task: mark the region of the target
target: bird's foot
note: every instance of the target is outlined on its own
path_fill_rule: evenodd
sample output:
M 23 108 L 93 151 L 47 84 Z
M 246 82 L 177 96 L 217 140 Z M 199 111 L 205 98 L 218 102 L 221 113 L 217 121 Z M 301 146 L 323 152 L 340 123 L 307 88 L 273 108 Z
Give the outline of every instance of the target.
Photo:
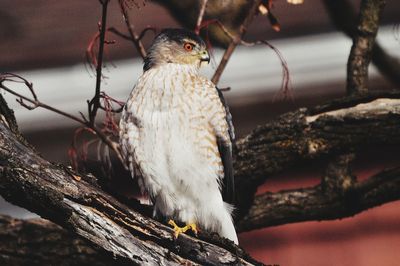
M 197 237 L 198 230 L 197 229 L 197 225 L 194 223 L 190 223 L 183 227 L 179 227 L 173 220 L 169 220 L 168 224 L 172 226 L 174 231 L 174 235 L 175 239 L 177 239 L 179 235 L 179 234 L 184 233 L 190 229 Z
M 185 230 L 189 230 L 190 229 L 196 236 L 198 235 L 198 231 L 197 226 L 195 223 L 191 223 L 187 224 L 184 228 L 188 228 Z

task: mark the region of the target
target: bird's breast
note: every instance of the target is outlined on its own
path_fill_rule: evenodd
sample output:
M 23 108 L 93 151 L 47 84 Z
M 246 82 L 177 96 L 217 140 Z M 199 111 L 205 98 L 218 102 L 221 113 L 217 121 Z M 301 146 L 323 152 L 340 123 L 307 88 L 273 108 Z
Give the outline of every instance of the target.
M 184 70 L 178 71 L 179 69 L 173 67 L 169 70 L 167 67 L 161 68 L 151 69 L 145 72 L 139 80 L 131 95 L 128 108 L 139 116 L 143 115 L 146 112 L 155 113 L 153 112 L 173 113 L 176 115 L 187 115 L 191 112 L 194 113 L 198 111 L 198 104 L 200 100 L 200 95 L 196 91 L 195 74 Z

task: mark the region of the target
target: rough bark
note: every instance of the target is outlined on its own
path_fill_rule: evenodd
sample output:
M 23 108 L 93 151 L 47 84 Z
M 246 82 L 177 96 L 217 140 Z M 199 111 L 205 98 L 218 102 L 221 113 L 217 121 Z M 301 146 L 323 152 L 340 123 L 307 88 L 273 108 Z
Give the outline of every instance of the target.
M 351 97 L 335 101 L 329 104 L 310 109 L 302 108 L 294 112 L 288 113 L 271 122 L 257 128 L 251 134 L 237 142 L 235 161 L 234 165 L 237 196 L 236 200 L 239 211 L 237 218 L 238 222 L 253 203 L 253 198 L 258 186 L 264 182 L 270 175 L 302 163 L 306 163 L 324 156 L 346 153 L 350 150 L 356 151 L 367 146 L 386 144 L 400 144 L 400 93 L 389 93 L 385 95 L 372 95 L 364 97 Z
M 314 187 L 292 190 L 281 191 L 276 193 L 265 193 L 255 197 L 254 202 L 246 216 L 241 219 L 237 225 L 237 231 L 247 231 L 270 226 L 285 224 L 304 221 L 310 221 L 331 220 L 349 217 L 373 207 L 389 202 L 400 199 L 400 168 L 393 168 L 395 169 L 386 170 L 379 174 L 372 177 L 365 181 L 347 186 L 346 190 L 337 187 L 328 189 L 322 184 Z
M 333 1 L 329 0 L 323 0 L 324 3 L 330 16 L 332 21 L 338 29 L 342 31 L 351 38 L 355 36 L 357 32 L 356 30 L 357 26 L 357 15 L 352 5 L 349 1 L 345 0 L 337 0 Z M 380 73 L 393 83 L 395 86 L 400 87 L 400 60 L 397 58 L 392 56 L 386 52 L 377 40 L 375 40 L 372 50 L 371 56 L 372 58 L 372 63 L 376 66 Z
M 385 0 L 362 0 L 360 9 L 359 20 L 356 33 L 353 37 L 353 43 L 348 60 L 347 73 L 347 91 L 349 95 L 356 94 L 364 94 L 368 92 L 367 82 L 368 84 L 368 68 L 371 58 L 372 51 L 377 33 L 381 14 L 384 6 L 385 6 Z
M 0 265 L 51 265 L 70 266 L 91 265 L 95 266 L 118 265 L 115 260 L 85 240 L 44 219 L 34 219 L 26 220 L 14 219 L 8 216 L 0 215 Z
M 8 201 L 26 208 L 60 225 L 70 231 L 75 232 L 95 245 L 112 254 L 118 263 L 129 263 L 137 265 L 178 265 L 182 264 L 205 265 L 209 264 L 216 265 L 232 264 L 237 265 L 252 265 L 257 263 L 242 250 L 228 241 L 208 240 L 218 244 L 212 244 L 200 239 L 184 234 L 174 241 L 172 229 L 165 225 L 145 216 L 122 203 L 103 191 L 96 184 L 93 176 L 77 174 L 62 166 L 53 164 L 45 160 L 19 141 L 9 129 L 0 122 L 0 193 Z

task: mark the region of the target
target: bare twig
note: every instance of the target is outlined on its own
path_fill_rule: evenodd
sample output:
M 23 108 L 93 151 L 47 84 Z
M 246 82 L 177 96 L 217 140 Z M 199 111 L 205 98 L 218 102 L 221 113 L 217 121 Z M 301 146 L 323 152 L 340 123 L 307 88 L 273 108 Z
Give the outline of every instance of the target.
M 195 29 L 196 34 L 199 34 L 199 32 L 201 28 L 201 26 L 203 19 L 207 4 L 208 0 L 202 0 L 198 3 L 200 3 L 200 6 L 199 13 Z
M 109 0 L 99 0 L 102 6 L 102 18 L 100 26 L 99 45 L 99 49 L 97 59 L 96 74 L 96 78 L 95 95 L 88 104 L 89 122 L 91 126 L 94 126 L 97 112 L 100 106 L 100 97 L 101 81 L 102 75 L 103 59 L 105 39 L 106 28 L 107 16 L 107 9 Z
M 226 65 L 235 49 L 238 44 L 240 44 L 242 36 L 243 36 L 258 10 L 258 8 L 262 1 L 260 0 L 255 0 L 252 5 L 246 18 L 240 26 L 238 34 L 234 36 L 224 54 L 212 78 L 212 82 L 217 85 L 222 74 L 226 66 Z
M 61 115 L 79 123 L 86 127 L 87 127 L 94 131 L 99 138 L 114 151 L 119 159 L 123 162 L 123 160 L 119 149 L 119 145 L 111 140 L 109 136 L 105 135 L 96 125 L 87 120 L 81 112 L 82 119 L 71 114 L 67 113 L 49 105 L 39 101 L 33 87 L 33 84 L 29 82 L 24 78 L 18 75 L 9 73 L 2 73 L 0 76 L 0 88 L 1 88 L 18 98 L 17 101 L 23 106 L 31 110 L 40 107 Z M 24 83 L 29 89 L 32 94 L 33 99 L 27 97 L 21 94 L 16 92 L 5 85 L 4 82 L 8 82 L 13 82 Z M 22 101 L 30 102 L 33 106 L 29 106 Z
M 113 33 L 118 36 L 126 40 L 133 41 L 131 37 L 121 32 L 117 29 L 113 27 L 111 27 L 107 29 L 107 31 Z
M 142 58 L 145 58 L 146 56 L 146 49 L 145 49 L 143 44 L 141 41 L 141 37 L 136 34 L 133 24 L 130 21 L 129 14 L 127 9 L 124 3 L 124 0 L 119 0 L 119 3 L 122 14 L 130 36 L 133 43 L 137 50 L 140 54 Z
M 101 86 L 104 46 L 107 43 L 113 43 L 105 40 L 107 16 L 107 9 L 109 0 L 99 0 L 102 6 L 102 16 L 101 23 L 99 23 L 99 33 L 96 34 L 89 45 L 86 54 L 96 68 L 96 79 L 95 94 L 92 99 L 88 103 L 88 112 L 89 120 L 81 113 L 80 114 L 82 118 L 69 114 L 39 101 L 33 89 L 32 83 L 30 83 L 25 79 L 17 75 L 8 73 L 2 74 L 0 81 L 1 88 L 18 97 L 17 101 L 26 108 L 31 110 L 40 107 L 44 108 L 69 118 L 81 124 L 86 128 L 90 129 L 109 147 L 114 151 L 121 162 L 124 163 L 119 149 L 119 145 L 110 139 L 108 127 L 110 126 L 106 123 L 103 129 L 98 128 L 95 124 L 96 117 L 98 110 L 104 108 L 101 104 L 101 98 L 105 101 L 111 100 L 111 98 L 105 99 L 105 94 L 101 92 Z M 4 85 L 4 81 L 21 82 L 25 84 L 32 94 L 33 100 L 16 92 Z M 93 48 L 97 40 L 99 40 L 99 49 L 97 55 L 97 60 L 95 59 L 94 50 Z M 115 127 L 114 119 L 110 119 L 110 115 L 106 113 L 107 121 L 108 122 L 112 121 L 111 126 Z M 107 110 L 111 113 L 119 110 Z M 31 103 L 32 105 L 25 104 L 25 101 Z
M 347 94 L 363 94 L 368 93 L 368 67 L 371 60 L 371 54 L 375 40 L 379 25 L 380 17 L 385 4 L 385 0 L 362 0 L 360 10 L 358 25 L 357 30 L 353 38 L 353 43 L 348 60 L 347 73 Z
M 34 106 L 30 106 L 29 109 L 33 109 L 39 107 L 46 109 L 66 117 L 84 125 L 87 125 L 85 121 L 75 116 L 55 108 L 49 105 L 43 103 L 39 101 L 33 89 L 32 83 L 30 83 L 23 78 L 14 74 L 9 73 L 5 73 L 0 76 L 0 88 L 1 88 L 18 98 L 17 100 L 20 104 L 23 100 L 32 104 Z M 4 84 L 4 81 L 10 81 L 15 82 L 17 81 L 7 78 L 11 75 L 17 77 L 27 82 L 24 82 L 32 93 L 33 97 L 33 99 L 31 99 L 21 94 L 20 94 L 9 88 Z

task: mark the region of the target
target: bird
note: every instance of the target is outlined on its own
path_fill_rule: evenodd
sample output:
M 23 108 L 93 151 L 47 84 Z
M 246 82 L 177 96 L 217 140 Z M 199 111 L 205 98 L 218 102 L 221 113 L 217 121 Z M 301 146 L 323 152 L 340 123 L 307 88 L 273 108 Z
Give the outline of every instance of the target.
M 144 60 L 143 72 L 133 88 L 123 109 L 119 125 L 119 139 L 122 155 L 132 177 L 137 177 L 140 188 L 150 199 L 153 204 L 153 215 L 166 220 L 173 228 L 175 237 L 189 230 L 193 231 L 196 235 L 198 230 L 213 232 L 238 244 L 238 240 L 232 218 L 234 194 L 234 185 L 232 159 L 232 148 L 234 137 L 234 132 L 231 115 L 221 92 L 209 79 L 199 74 L 200 68 L 210 62 L 210 56 L 204 41 L 193 32 L 185 29 L 169 29 L 161 30 L 153 41 Z M 177 224 L 186 225 L 181 227 Z

